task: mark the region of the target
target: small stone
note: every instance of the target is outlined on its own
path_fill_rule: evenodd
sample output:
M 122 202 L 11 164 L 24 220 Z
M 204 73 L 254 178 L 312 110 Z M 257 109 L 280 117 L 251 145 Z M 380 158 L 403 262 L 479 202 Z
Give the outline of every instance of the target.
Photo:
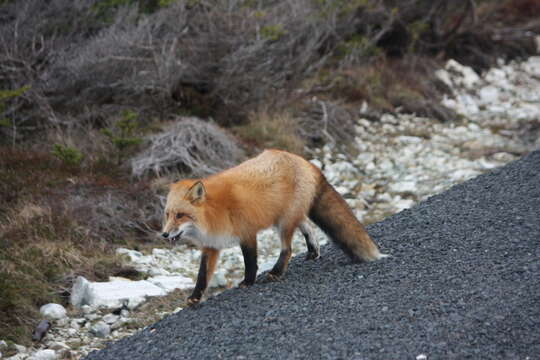
M 104 322 L 100 321 L 94 325 L 90 328 L 90 332 L 97 337 L 104 338 L 110 335 L 110 326 Z
M 72 320 L 70 323 L 70 328 L 75 330 L 79 330 L 81 326 L 81 324 L 75 320 Z
M 108 324 L 112 324 L 119 320 L 119 316 L 117 315 L 112 314 L 108 314 L 103 317 L 103 321 Z
M 416 356 L 416 360 L 427 360 L 427 355 L 423 354 L 420 354 Z
M 59 341 L 55 341 L 48 344 L 48 346 L 49 348 L 57 351 L 64 350 L 68 350 L 71 348 L 66 344 L 64 343 Z
M 392 192 L 399 193 L 414 193 L 417 188 L 417 185 L 415 181 L 403 181 L 395 183 L 394 183 L 389 186 L 389 187 Z
M 219 271 L 215 273 L 210 282 L 209 286 L 212 287 L 225 287 L 227 284 L 227 280 L 224 273 L 220 271 Z
M 55 324 L 60 327 L 64 327 L 68 325 L 69 323 L 69 318 L 66 317 L 56 320 Z
M 89 314 L 94 312 L 95 310 L 94 308 L 88 305 L 83 305 L 82 304 L 81 309 L 84 315 L 85 314 Z
M 129 310 L 125 309 L 121 310 L 121 313 L 120 313 L 122 317 L 129 317 Z
M 7 349 L 8 345 L 6 341 L 2 340 L 0 342 L 0 351 L 3 350 Z
M 493 154 L 493 159 L 496 161 L 502 162 L 504 163 L 512 161 L 516 159 L 517 158 L 513 155 L 509 153 L 503 152 L 500 152 Z
M 67 335 L 71 337 L 73 337 L 77 335 L 78 333 L 78 329 L 72 328 L 71 328 L 67 330 Z
M 122 318 L 120 320 L 114 323 L 110 326 L 111 330 L 116 330 L 122 327 L 127 323 L 131 321 L 130 319 Z
M 39 350 L 30 357 L 31 360 L 56 360 L 57 356 L 55 351 L 50 349 L 47 349 L 43 350 Z
M 41 341 L 45 336 L 48 330 L 50 329 L 51 325 L 49 321 L 47 320 L 41 320 L 38 324 L 34 330 L 32 334 L 32 340 L 35 341 Z
M 92 321 L 99 319 L 100 317 L 99 315 L 94 313 L 89 313 L 91 314 L 86 314 L 85 317 L 87 320 Z
M 67 316 L 66 310 L 63 306 L 58 304 L 51 303 L 49 304 L 43 305 L 40 309 L 40 314 L 50 320 L 56 320 L 64 318 Z
M 26 347 L 21 345 L 15 344 L 13 345 L 14 349 L 18 352 L 16 353 L 26 353 L 27 349 Z

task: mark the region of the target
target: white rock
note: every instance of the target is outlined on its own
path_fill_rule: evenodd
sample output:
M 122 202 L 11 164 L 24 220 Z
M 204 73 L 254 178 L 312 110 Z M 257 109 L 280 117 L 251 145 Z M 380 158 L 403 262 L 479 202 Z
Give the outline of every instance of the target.
M 402 211 L 403 210 L 411 208 L 415 203 L 416 202 L 410 199 L 399 199 L 394 202 L 394 205 L 398 212 Z
M 57 356 L 55 351 L 51 349 L 46 349 L 44 350 L 39 350 L 30 357 L 31 360 L 53 360 L 57 359 Z
M 322 167 L 322 163 L 317 159 L 313 159 L 309 161 L 318 168 L 321 169 Z
M 146 279 L 151 283 L 161 288 L 167 292 L 170 292 L 176 289 L 187 289 L 195 287 L 194 281 L 190 278 L 180 275 L 176 275 L 174 276 L 157 276 Z
M 350 191 L 348 187 L 344 186 L 334 186 L 335 190 L 342 196 L 348 194 Z
M 505 152 L 501 152 L 493 154 L 493 159 L 500 162 L 505 163 L 515 160 L 517 158 L 513 155 Z
M 413 136 L 408 136 L 400 135 L 402 136 L 397 136 L 396 139 L 398 141 L 407 144 L 418 144 L 423 142 L 423 139 L 419 137 Z
M 420 354 L 416 356 L 416 360 L 427 360 L 427 356 L 424 354 Z
M 70 303 L 75 307 L 80 307 L 85 304 L 86 299 L 88 295 L 87 293 L 88 291 L 89 281 L 80 275 L 73 284 L 72 289 L 70 296 Z
M 451 79 L 450 75 L 447 70 L 442 69 L 438 69 L 440 70 L 435 71 L 435 76 L 449 87 L 451 88 L 453 87 L 453 83 Z
M 126 309 L 122 309 L 121 312 L 121 316 L 124 317 L 128 317 L 129 315 L 129 311 Z
M 69 323 L 69 319 L 66 315 L 66 317 L 59 319 L 55 321 L 56 326 L 60 327 L 64 327 L 68 325 Z
M 491 86 L 487 86 L 480 89 L 479 94 L 480 98 L 483 102 L 488 104 L 493 103 L 499 101 L 499 91 L 497 87 L 493 86 L 489 85 Z
M 460 75 L 456 80 L 457 83 L 467 88 L 471 88 L 480 81 L 480 78 L 472 68 L 462 65 L 456 61 L 451 58 L 447 63 L 445 67 L 448 71 L 456 73 Z
M 116 322 L 120 317 L 120 316 L 113 314 L 108 314 L 103 317 L 103 321 L 108 324 L 112 324 Z
M 77 324 L 81 326 L 85 324 L 87 322 L 86 318 L 76 318 L 72 319 L 71 323 L 72 325 L 76 323 Z
M 55 341 L 48 344 L 48 347 L 53 350 L 58 351 L 66 350 L 70 350 L 70 347 L 66 344 L 63 342 L 59 341 Z
M 2 340 L 0 340 L 0 351 L 3 350 L 7 349 L 8 345 L 6 341 Z
M 40 310 L 40 314 L 46 318 L 50 320 L 56 320 L 61 319 L 66 317 L 67 315 L 66 309 L 61 305 L 59 304 L 52 303 L 41 306 Z
M 227 284 L 227 278 L 226 278 L 224 273 L 222 269 L 221 271 L 216 271 L 212 277 L 212 278 L 209 284 L 209 287 L 225 287 Z
M 81 308 L 82 312 L 85 314 L 93 313 L 96 309 L 95 309 L 88 305 L 82 305 Z
M 70 337 L 74 337 L 78 335 L 76 334 L 80 333 L 78 331 L 78 329 L 73 328 L 67 329 L 67 335 Z
M 109 336 L 111 330 L 109 325 L 102 321 L 100 321 L 94 325 L 90 328 L 90 332 L 96 336 L 96 337 L 103 338 Z
M 415 181 L 401 181 L 403 182 L 399 182 L 391 184 L 389 188 L 392 192 L 397 193 L 414 193 L 417 188 L 417 185 Z
M 27 352 L 27 348 L 24 346 L 16 344 L 13 345 L 13 346 L 17 352 L 18 353 L 25 353 Z
M 464 169 L 460 169 L 456 170 L 449 174 L 451 180 L 457 182 L 459 182 L 467 180 L 477 176 L 481 173 L 473 169 L 469 169 L 465 168 Z
M 75 283 L 72 292 L 73 306 L 79 306 L 86 304 L 96 308 L 100 307 L 111 308 L 116 308 L 121 307 L 126 301 L 128 308 L 134 308 L 144 301 L 147 296 L 162 296 L 168 292 L 146 280 L 138 281 L 125 281 L 99 282 L 89 282 L 80 276 Z
M 96 320 L 100 318 L 100 315 L 99 315 L 95 313 L 90 313 L 85 315 L 85 319 L 89 320 L 87 321 L 92 321 Z

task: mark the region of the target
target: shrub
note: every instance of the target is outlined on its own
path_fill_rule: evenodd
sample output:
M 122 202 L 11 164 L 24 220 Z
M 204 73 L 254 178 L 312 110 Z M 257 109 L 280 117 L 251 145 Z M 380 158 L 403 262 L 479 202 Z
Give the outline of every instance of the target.
M 204 122 L 196 118 L 179 118 L 161 133 L 147 138 L 148 148 L 133 158 L 131 162 L 133 176 L 142 176 L 146 174 L 160 175 L 176 171 L 188 176 L 203 176 L 234 165 L 242 156 L 242 151 L 238 148 L 233 139 L 217 126 L 211 123 Z
M 61 160 L 63 164 L 72 167 L 79 166 L 83 159 L 83 155 L 76 149 L 71 147 L 58 144 L 54 144 L 52 147 L 51 153 L 60 160 Z
M 116 122 L 111 128 L 102 129 L 102 133 L 108 138 L 117 151 L 116 156 L 119 165 L 131 149 L 142 143 L 143 139 L 136 135 L 140 131 L 138 121 L 137 123 L 138 114 L 129 110 L 123 110 L 121 119 Z
M 29 85 L 12 90 L 0 90 L 0 131 L 2 128 L 9 131 L 12 139 L 12 144 L 14 145 L 17 138 L 17 123 L 10 118 L 10 114 L 11 114 L 16 110 L 17 106 L 16 104 L 11 104 L 14 106 L 8 106 L 8 102 L 17 98 L 24 94 L 29 88 Z

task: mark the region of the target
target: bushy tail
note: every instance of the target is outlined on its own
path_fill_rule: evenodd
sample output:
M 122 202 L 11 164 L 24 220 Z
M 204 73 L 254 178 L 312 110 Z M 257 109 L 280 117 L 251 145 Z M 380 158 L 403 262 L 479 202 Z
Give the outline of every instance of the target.
M 323 177 L 309 212 L 309 218 L 318 226 L 348 255 L 354 260 L 360 260 L 369 261 L 378 259 L 387 256 L 380 253 L 378 247 L 369 236 L 364 227 L 357 219 L 347 203 L 337 191 Z

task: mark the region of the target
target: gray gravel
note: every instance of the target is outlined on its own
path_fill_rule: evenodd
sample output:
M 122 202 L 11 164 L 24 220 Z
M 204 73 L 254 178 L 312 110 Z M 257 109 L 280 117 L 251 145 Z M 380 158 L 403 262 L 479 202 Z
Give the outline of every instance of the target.
M 134 335 L 112 344 L 103 350 L 89 354 L 86 359 L 180 359 L 189 358 L 258 359 L 295 358 L 352 359 L 414 359 L 422 353 L 429 359 L 454 358 L 539 359 L 540 348 L 540 151 L 536 151 L 516 162 L 457 186 L 416 206 L 368 227 L 369 233 L 391 257 L 374 263 L 353 264 L 337 249 L 327 246 L 322 249 L 322 259 L 306 263 L 301 255 L 293 260 L 285 281 L 278 283 L 259 283 L 249 289 L 233 289 L 208 300 L 197 308 L 178 312 Z

